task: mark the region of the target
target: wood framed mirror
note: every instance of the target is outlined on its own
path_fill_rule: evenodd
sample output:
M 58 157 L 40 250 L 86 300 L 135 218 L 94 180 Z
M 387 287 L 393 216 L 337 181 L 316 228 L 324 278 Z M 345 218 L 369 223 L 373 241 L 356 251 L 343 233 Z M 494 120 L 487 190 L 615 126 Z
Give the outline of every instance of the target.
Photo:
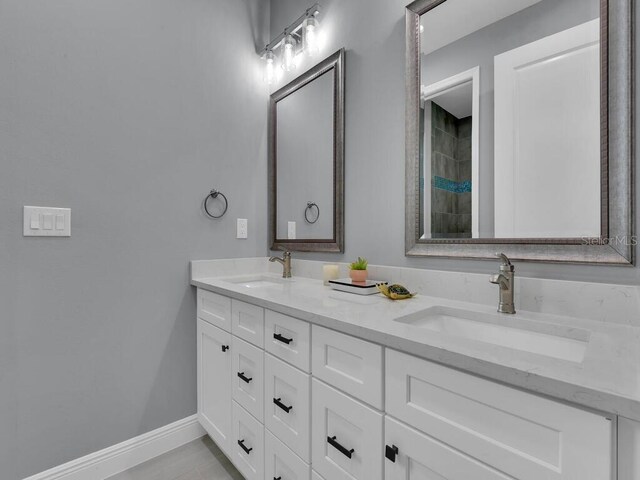
M 494 258 L 497 250 L 516 260 L 627 265 L 633 264 L 636 239 L 634 235 L 633 82 L 632 7 L 628 0 L 492 0 L 486 3 L 469 0 L 417 0 L 406 7 L 406 208 L 405 255 L 462 258 Z
M 344 81 L 345 52 L 341 49 L 271 95 L 269 111 L 269 228 L 271 249 L 285 249 L 293 251 L 326 252 L 344 252 Z

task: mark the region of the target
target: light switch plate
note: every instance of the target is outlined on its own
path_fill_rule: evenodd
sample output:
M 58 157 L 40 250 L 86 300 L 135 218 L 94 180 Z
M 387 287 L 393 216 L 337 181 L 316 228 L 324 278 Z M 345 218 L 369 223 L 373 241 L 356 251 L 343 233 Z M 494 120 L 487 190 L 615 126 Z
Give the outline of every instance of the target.
M 247 239 L 248 237 L 248 220 L 246 219 L 242 219 L 238 218 L 237 221 L 237 238 L 240 239 Z
M 31 206 L 24 206 L 23 215 L 23 236 L 42 236 L 71 237 L 71 210 L 68 208 L 59 208 Z

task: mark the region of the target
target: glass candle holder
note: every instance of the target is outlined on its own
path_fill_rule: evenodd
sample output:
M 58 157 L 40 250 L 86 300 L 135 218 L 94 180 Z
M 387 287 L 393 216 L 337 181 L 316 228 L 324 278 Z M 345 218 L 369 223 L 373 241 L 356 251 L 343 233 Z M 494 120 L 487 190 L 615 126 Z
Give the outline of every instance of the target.
M 323 266 L 323 281 L 325 286 L 329 284 L 329 280 L 335 280 L 339 278 L 339 265 L 333 264 L 327 264 Z

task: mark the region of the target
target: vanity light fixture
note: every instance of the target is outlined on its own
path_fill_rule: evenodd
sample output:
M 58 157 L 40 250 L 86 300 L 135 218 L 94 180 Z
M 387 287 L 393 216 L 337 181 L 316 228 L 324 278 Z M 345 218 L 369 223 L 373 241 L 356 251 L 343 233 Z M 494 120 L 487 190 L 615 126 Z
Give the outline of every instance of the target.
M 297 42 L 291 34 L 286 34 L 284 40 L 282 44 L 282 69 L 288 72 L 296 68 L 295 56 L 296 58 L 296 50 Z
M 272 84 L 276 82 L 278 77 L 275 67 L 277 60 L 275 52 L 280 52 L 280 60 L 283 71 L 291 71 L 295 69 L 298 55 L 304 52 L 309 56 L 312 57 L 319 53 L 320 49 L 319 40 L 319 24 L 317 18 L 320 12 L 320 5 L 316 3 L 305 11 L 299 18 L 290 25 L 278 36 L 265 46 L 260 55 L 265 62 L 265 68 L 264 81 L 268 84 Z
M 275 67 L 276 57 L 272 50 L 265 53 L 264 58 L 266 62 L 264 78 L 265 83 L 269 85 L 275 83 L 276 79 L 276 72 Z
M 309 57 L 313 57 L 319 53 L 320 48 L 319 44 L 318 31 L 318 27 L 319 27 L 317 19 L 315 16 L 310 16 L 305 19 L 303 29 L 303 50 Z

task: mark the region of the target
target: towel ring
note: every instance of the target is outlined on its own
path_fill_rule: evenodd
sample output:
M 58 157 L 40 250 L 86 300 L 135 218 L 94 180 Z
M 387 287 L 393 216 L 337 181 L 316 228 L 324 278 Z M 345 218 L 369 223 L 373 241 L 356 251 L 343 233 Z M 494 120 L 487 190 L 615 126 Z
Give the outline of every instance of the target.
M 223 193 L 216 190 L 212 189 L 208 195 L 205 198 L 203 203 L 206 214 L 211 218 L 217 219 L 224 216 L 228 208 L 228 202 L 227 198 Z M 221 197 L 224 201 L 224 209 L 221 214 L 217 216 L 210 213 L 208 209 L 208 199 L 215 199 Z
M 318 205 L 314 202 L 312 202 L 308 201 L 304 213 L 305 220 L 310 224 L 315 224 L 318 220 L 320 215 L 320 211 Z M 315 207 L 316 211 L 315 219 L 311 220 L 309 219 L 308 215 L 310 210 L 313 210 Z

